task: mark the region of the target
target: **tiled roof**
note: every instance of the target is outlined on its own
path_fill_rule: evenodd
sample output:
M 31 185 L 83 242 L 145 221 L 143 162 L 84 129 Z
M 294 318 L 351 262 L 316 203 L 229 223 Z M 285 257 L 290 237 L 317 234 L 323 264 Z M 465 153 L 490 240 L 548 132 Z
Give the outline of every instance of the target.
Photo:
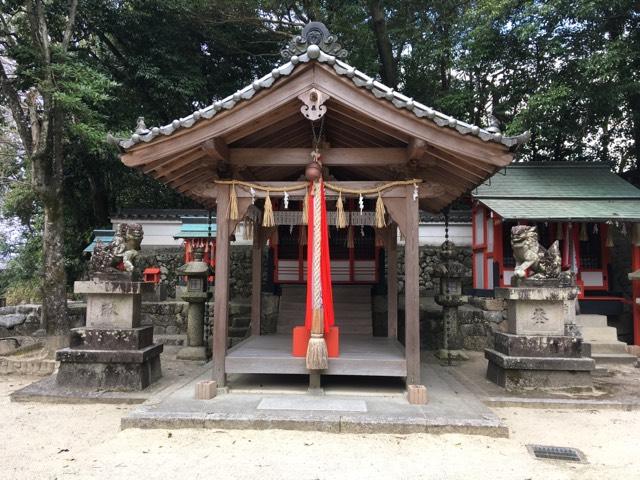
M 216 237 L 217 228 L 216 217 L 212 218 L 212 223 L 209 225 L 208 216 L 202 216 L 198 217 L 194 216 L 182 217 L 182 223 L 180 231 L 174 235 L 174 238 L 208 238 L 210 232 L 212 238 Z M 211 232 L 208 231 L 210 226 Z
M 208 217 L 208 211 L 203 209 L 121 209 L 111 215 L 111 219 L 126 220 L 178 220 L 183 217 Z
M 640 198 L 640 190 L 633 186 L 611 171 L 607 165 L 599 164 L 593 164 L 540 162 L 518 165 L 512 165 L 497 173 L 473 192 L 474 198 L 559 198 L 603 198 L 607 199 L 616 198 Z
M 112 240 L 115 234 L 115 230 L 106 229 L 100 230 L 102 229 L 97 229 L 93 231 L 94 238 L 92 242 L 82 251 L 85 253 L 93 253 L 93 252 L 98 241 L 102 242 L 104 244 L 109 244 Z
M 347 53 L 328 47 L 323 41 L 318 44 L 307 43 L 305 38 L 305 43 L 298 43 L 296 49 L 288 54 L 289 61 L 274 69 L 268 74 L 256 80 L 233 94 L 206 107 L 195 111 L 191 115 L 176 119 L 166 125 L 148 128 L 141 121 L 133 135 L 129 138 L 117 142 L 122 149 L 127 150 L 139 143 L 149 142 L 159 136 L 168 136 L 179 130 L 189 128 L 202 120 L 214 117 L 218 112 L 231 109 L 240 103 L 251 99 L 258 91 L 272 87 L 278 78 L 289 76 L 300 65 L 312 62 L 324 63 L 331 66 L 338 75 L 347 77 L 358 87 L 369 90 L 381 101 L 388 101 L 398 108 L 406 109 L 418 117 L 428 119 L 440 127 L 455 129 L 461 134 L 476 136 L 484 141 L 499 143 L 511 148 L 526 142 L 530 136 L 528 132 L 517 136 L 504 136 L 500 133 L 463 122 L 431 108 L 406 96 L 383 84 L 339 59 Z M 297 37 L 297 41 L 302 37 Z
M 537 163 L 533 164 L 509 166 L 501 173 L 496 174 L 488 181 L 473 192 L 473 197 L 506 219 L 558 221 L 640 221 L 640 190 L 627 182 L 611 171 L 608 166 L 600 164 L 556 163 Z

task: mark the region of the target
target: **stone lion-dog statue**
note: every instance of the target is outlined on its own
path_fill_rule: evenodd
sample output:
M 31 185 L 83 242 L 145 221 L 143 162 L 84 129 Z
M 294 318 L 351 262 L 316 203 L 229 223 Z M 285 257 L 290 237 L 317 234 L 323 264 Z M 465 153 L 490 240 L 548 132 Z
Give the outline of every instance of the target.
M 534 226 L 522 225 L 512 226 L 511 233 L 511 244 L 516 264 L 514 273 L 514 277 L 519 278 L 525 278 L 528 270 L 533 274 L 529 278 L 536 279 L 544 279 L 557 278 L 561 277 L 561 258 L 560 254 L 559 241 L 557 240 L 546 250 L 539 242 L 537 228 Z

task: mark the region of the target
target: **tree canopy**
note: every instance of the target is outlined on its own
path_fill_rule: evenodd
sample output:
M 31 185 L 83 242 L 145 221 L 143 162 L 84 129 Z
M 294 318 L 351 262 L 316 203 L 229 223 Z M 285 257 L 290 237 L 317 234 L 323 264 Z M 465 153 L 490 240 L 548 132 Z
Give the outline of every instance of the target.
M 62 246 L 69 283 L 82 269 L 77 256 L 94 228 L 108 224 L 109 213 L 121 207 L 193 207 L 192 202 L 120 164 L 115 149 L 105 141 L 108 134 L 130 133 L 140 115 L 150 124 L 163 124 L 242 87 L 280 63 L 279 49 L 309 20 L 323 21 L 349 52 L 348 62 L 404 93 L 453 116 L 477 124 L 485 124 L 490 113 L 499 119 L 502 129 L 511 135 L 530 129 L 532 138 L 519 154 L 520 161 L 604 161 L 620 172 L 640 168 L 640 10 L 632 0 L 433 0 L 305 0 L 290 2 L 274 0 L 117 0 L 0 0 L 0 38 L 2 119 L 0 153 L 0 207 L 4 218 L 19 218 L 25 254 L 17 257 L 0 279 L 0 290 L 11 281 L 35 278 L 42 267 L 39 255 L 48 201 L 59 201 L 64 227 Z M 54 184 L 53 169 L 34 169 L 39 157 L 33 145 L 33 119 L 46 120 L 41 110 L 50 108 L 55 143 L 46 151 L 54 165 L 60 153 L 60 183 L 53 198 L 39 186 Z M 46 53 L 32 14 L 40 11 L 48 32 Z M 13 241 L 0 243 L 5 255 Z

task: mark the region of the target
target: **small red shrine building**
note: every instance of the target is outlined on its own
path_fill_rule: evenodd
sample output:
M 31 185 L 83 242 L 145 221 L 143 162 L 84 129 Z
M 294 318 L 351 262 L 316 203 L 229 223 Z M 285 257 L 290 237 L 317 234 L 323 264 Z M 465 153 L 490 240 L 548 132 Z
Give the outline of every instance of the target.
M 613 250 L 627 254 L 625 275 L 640 268 L 640 190 L 613 173 L 608 165 L 593 163 L 566 163 L 537 162 L 509 166 L 473 191 L 472 227 L 473 241 L 473 286 L 477 293 L 492 294 L 493 288 L 509 286 L 515 265 L 510 243 L 510 229 L 515 224 L 536 224 L 541 245 L 547 247 L 557 239 L 560 243 L 563 268 L 574 271 L 581 291 L 579 298 L 582 313 L 610 315 L 621 313 L 626 303 L 634 310 L 634 344 L 640 344 L 640 311 L 636 301 L 640 294 L 640 286 L 634 282 L 632 292 L 623 292 L 623 285 L 615 284 L 612 269 Z

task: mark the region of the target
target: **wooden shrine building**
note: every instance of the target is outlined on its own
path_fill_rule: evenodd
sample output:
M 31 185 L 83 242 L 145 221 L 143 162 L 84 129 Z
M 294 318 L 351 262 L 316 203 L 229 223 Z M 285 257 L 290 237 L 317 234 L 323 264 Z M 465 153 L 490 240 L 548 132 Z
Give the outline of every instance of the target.
M 278 259 L 291 262 L 278 264 L 280 279 L 301 282 L 305 279 L 306 257 L 286 235 L 300 236 L 303 229 L 304 175 L 313 153 L 320 153 L 333 250 L 338 236 L 348 243 L 348 234 L 338 232 L 337 203 L 341 203 L 349 226 L 356 226 L 356 235 L 370 235 L 369 251 L 332 252 L 332 267 L 335 296 L 340 294 L 340 281 L 372 280 L 366 261 L 375 260 L 376 248 L 384 248 L 388 262 L 388 338 L 365 335 L 343 335 L 339 355 L 329 358 L 328 368 L 320 373 L 331 375 L 367 375 L 404 377 L 408 385 L 420 385 L 418 209 L 437 213 L 511 162 L 515 151 L 529 136 L 508 137 L 452 118 L 393 90 L 344 62 L 345 52 L 321 23 L 311 22 L 283 51 L 285 63 L 238 91 L 165 126 L 147 128 L 141 119 L 132 138 L 119 141 L 124 165 L 138 169 L 205 206 L 216 209 L 215 295 L 213 337 L 213 378 L 224 387 L 227 374 L 250 373 L 308 374 L 304 359 L 292 355 L 291 331 L 282 331 L 275 335 L 260 335 L 261 267 L 262 250 L 267 241 L 278 246 Z M 253 242 L 251 337 L 228 351 L 229 240 L 237 225 L 243 221 L 254 225 Z M 398 342 L 397 230 L 405 238 L 405 337 Z M 346 325 L 351 321 L 336 314 L 336 326 Z M 300 312 L 300 325 L 304 324 L 304 312 Z

